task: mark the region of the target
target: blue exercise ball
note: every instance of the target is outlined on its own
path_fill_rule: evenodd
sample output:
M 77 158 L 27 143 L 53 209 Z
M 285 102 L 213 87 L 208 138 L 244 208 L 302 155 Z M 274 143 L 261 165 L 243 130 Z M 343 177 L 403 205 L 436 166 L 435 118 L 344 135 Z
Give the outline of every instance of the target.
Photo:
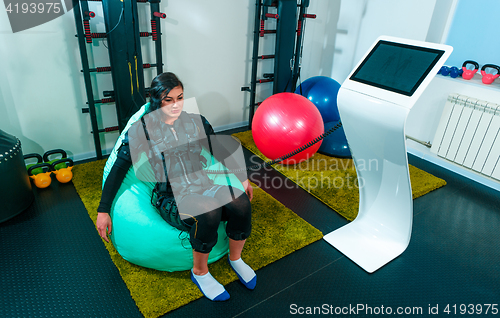
M 343 128 L 344 127 L 340 127 L 330 134 L 324 138 L 322 143 L 318 151 L 320 153 L 331 156 L 343 158 L 351 158 L 351 154 L 348 145 Z M 326 123 L 324 128 L 325 132 L 329 131 L 333 127 L 338 124 L 339 120 Z
M 302 95 L 309 99 L 317 107 L 321 114 L 324 123 L 334 121 L 338 121 L 340 118 L 339 112 L 337 106 L 337 98 L 338 92 L 341 86 L 337 81 L 329 77 L 323 76 L 316 76 L 308 79 L 301 83 L 294 93 Z

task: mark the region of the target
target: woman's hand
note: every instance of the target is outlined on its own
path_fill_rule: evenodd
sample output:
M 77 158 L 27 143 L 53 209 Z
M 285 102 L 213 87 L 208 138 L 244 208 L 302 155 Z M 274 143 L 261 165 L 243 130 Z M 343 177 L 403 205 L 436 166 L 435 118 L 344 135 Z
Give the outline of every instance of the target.
M 243 180 L 242 184 L 244 188 L 246 193 L 249 198 L 250 202 L 253 198 L 253 189 L 248 179 L 244 181 Z
M 110 235 L 112 231 L 112 222 L 109 214 L 107 213 L 102 212 L 98 212 L 98 214 L 96 222 L 96 226 L 98 230 L 99 235 L 107 242 L 109 243 L 109 240 L 107 236 L 107 231 L 108 231 Z

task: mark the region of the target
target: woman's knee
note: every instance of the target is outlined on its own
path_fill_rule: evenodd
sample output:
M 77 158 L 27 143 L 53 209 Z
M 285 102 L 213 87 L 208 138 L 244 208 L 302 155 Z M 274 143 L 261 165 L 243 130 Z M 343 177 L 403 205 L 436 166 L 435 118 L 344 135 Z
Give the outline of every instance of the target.
M 246 201 L 242 198 L 239 202 L 235 200 L 226 206 L 225 212 L 227 221 L 226 232 L 229 238 L 236 240 L 244 240 L 250 236 L 251 230 L 251 205 L 247 197 Z
M 251 217 L 251 204 L 248 197 L 245 195 L 246 196 L 241 196 L 226 205 L 225 207 L 229 214 L 229 218 L 233 217 L 239 219 L 243 221 L 244 220 L 250 221 Z

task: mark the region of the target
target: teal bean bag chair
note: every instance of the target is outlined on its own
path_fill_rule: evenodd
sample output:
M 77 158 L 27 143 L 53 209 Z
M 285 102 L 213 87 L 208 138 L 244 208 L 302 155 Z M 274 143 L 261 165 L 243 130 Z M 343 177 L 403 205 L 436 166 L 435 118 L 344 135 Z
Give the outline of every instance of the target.
M 151 194 L 156 182 L 148 182 L 142 180 L 154 180 L 153 172 L 149 165 L 149 170 L 143 168 L 139 177 L 134 168 L 130 168 L 114 200 L 110 214 L 112 219 L 113 225 L 111 236 L 111 240 L 118 253 L 126 260 L 137 265 L 162 271 L 181 271 L 191 269 L 193 264 L 192 253 L 192 248 L 189 242 L 189 234 L 171 226 L 163 220 L 151 203 Z M 117 151 L 125 134 L 133 123 L 141 117 L 149 105 L 148 103 L 132 116 L 116 143 L 114 148 L 107 161 L 104 170 L 103 179 L 104 183 L 115 160 Z M 225 222 L 221 222 L 218 231 L 218 239 L 217 243 L 209 254 L 209 263 L 215 262 L 228 253 L 228 240 L 225 230 Z M 216 184 L 231 185 L 243 191 L 243 187 L 240 181 L 233 175 L 209 175 Z M 207 169 L 223 170 L 226 168 L 206 151 L 201 152 L 211 164 Z M 147 163 L 147 158 L 144 154 L 142 158 Z

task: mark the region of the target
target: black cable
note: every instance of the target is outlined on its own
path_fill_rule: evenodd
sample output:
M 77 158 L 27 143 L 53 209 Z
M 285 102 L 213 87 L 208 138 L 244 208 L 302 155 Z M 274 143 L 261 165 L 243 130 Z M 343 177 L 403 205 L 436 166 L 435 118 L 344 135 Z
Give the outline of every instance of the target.
M 119 19 L 115 26 L 108 32 L 105 35 L 105 37 L 103 37 L 101 41 L 106 48 L 109 49 L 107 45 L 104 42 L 105 38 L 107 40 L 107 38 L 106 37 L 115 30 L 118 26 L 123 16 L 124 10 L 123 6 L 120 14 Z
M 249 167 L 231 170 L 205 170 L 206 173 L 213 174 L 218 174 L 239 173 L 268 167 L 275 164 L 287 159 L 295 155 L 312 146 L 320 141 L 341 127 L 342 127 L 342 123 L 339 121 L 336 125 L 324 133 L 308 143 L 306 145 L 302 146 L 291 152 L 274 160 L 262 163 L 263 164 L 256 164 Z

